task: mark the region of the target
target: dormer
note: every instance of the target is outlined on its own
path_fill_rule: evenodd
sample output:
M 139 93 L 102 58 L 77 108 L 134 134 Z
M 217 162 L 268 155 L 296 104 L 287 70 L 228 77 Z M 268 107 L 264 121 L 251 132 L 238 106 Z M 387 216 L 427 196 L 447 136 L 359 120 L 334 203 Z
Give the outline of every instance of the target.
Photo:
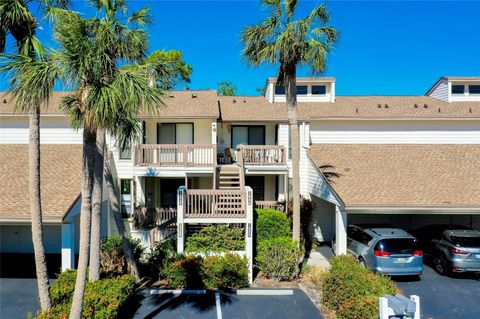
M 297 78 L 296 87 L 297 91 L 297 102 L 335 102 L 335 78 L 331 77 L 311 78 L 301 78 Z M 279 102 L 286 102 L 285 89 L 283 85 L 281 86 L 277 85 L 277 78 L 268 78 L 266 82 L 265 91 L 265 97 L 270 103 Z
M 461 77 L 455 76 L 445 77 L 440 78 L 426 94 L 426 95 L 443 101 L 450 102 L 480 101 L 480 76 Z

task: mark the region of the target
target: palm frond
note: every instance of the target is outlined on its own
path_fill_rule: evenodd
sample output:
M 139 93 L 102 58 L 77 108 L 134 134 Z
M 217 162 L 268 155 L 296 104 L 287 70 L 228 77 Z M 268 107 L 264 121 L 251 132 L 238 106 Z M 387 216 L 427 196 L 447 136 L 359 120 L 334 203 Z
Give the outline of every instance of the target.
M 141 26 L 145 25 L 149 25 L 153 23 L 148 7 L 145 7 L 141 9 L 132 13 L 132 14 L 129 18 L 128 16 L 127 22 L 130 23 L 137 24 Z

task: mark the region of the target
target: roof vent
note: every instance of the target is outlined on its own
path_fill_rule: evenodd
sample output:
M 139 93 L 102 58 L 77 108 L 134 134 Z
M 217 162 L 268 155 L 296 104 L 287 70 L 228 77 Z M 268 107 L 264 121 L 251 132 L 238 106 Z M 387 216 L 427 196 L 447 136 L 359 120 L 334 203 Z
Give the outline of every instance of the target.
M 243 101 L 243 103 L 246 103 L 247 102 L 245 98 Z
M 414 108 L 418 108 L 418 104 L 414 104 Z
M 389 108 L 389 105 L 387 104 L 385 104 L 385 108 Z
M 379 108 L 383 107 L 382 106 L 379 102 L 378 107 Z
M 438 108 L 438 113 L 441 113 L 441 108 Z
M 358 108 L 356 108 L 356 112 L 358 115 Z
M 233 103 L 236 103 L 237 102 L 234 98 L 233 101 Z
M 193 93 L 192 94 L 192 98 L 197 98 L 197 94 Z
M 4 99 L 3 102 L 5 105 L 7 103 L 7 99 Z
M 428 108 L 428 104 L 424 104 L 424 108 Z
M 174 98 L 175 97 L 173 93 L 169 93 L 171 94 L 168 94 L 169 99 L 170 98 Z
M 472 108 L 469 108 L 469 113 L 472 113 Z

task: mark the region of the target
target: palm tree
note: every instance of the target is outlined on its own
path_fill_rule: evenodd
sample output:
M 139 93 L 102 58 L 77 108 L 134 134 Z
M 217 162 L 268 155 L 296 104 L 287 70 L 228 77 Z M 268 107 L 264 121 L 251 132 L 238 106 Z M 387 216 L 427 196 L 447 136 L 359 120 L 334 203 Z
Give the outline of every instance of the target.
M 56 70 L 50 67 L 49 58 L 44 55 L 44 50 L 40 42 L 35 36 L 37 25 L 37 21 L 30 12 L 26 1 L 20 0 L 3 0 L 0 4 L 0 53 L 4 53 L 7 34 L 11 34 L 15 40 L 17 45 L 18 56 L 5 57 L 1 70 L 12 72 L 10 91 L 14 98 L 17 110 L 30 113 L 29 126 L 29 185 L 32 239 L 34 251 L 35 265 L 41 310 L 47 310 L 52 306 L 49 292 L 49 280 L 43 238 L 43 227 L 42 218 L 40 174 L 40 115 L 41 107 L 46 105 L 54 85 L 56 76 Z M 48 5 L 55 5 L 66 8 L 68 1 L 50 1 Z
M 300 153 L 299 142 L 298 113 L 296 93 L 296 74 L 298 65 L 302 66 L 306 65 L 310 66 L 312 73 L 317 74 L 324 72 L 326 68 L 326 60 L 327 56 L 338 37 L 338 32 L 332 27 L 326 25 L 329 20 L 329 14 L 326 5 L 319 5 L 311 11 L 309 15 L 303 18 L 294 17 L 298 2 L 295 0 L 261 0 L 262 4 L 268 9 L 269 16 L 258 25 L 248 26 L 242 32 L 242 39 L 244 43 L 243 55 L 251 65 L 258 66 L 263 63 L 274 64 L 279 64 L 278 83 L 285 86 L 286 100 L 292 147 L 292 167 L 293 215 L 293 239 L 300 240 L 300 193 L 299 170 L 299 157 Z
M 66 113 L 70 115 L 72 125 L 77 128 L 84 127 L 84 148 L 79 259 L 76 284 L 69 318 L 80 318 L 82 309 L 87 270 L 89 262 L 92 217 L 91 212 L 91 205 L 99 202 L 92 193 L 103 174 L 103 161 L 96 160 L 95 153 L 103 152 L 104 146 L 96 145 L 98 132 L 104 130 L 115 132 L 118 128 L 116 121 L 122 117 L 131 118 L 130 114 L 138 114 L 142 108 L 152 113 L 163 104 L 162 97 L 163 91 L 158 85 L 151 85 L 152 70 L 149 64 L 126 70 L 118 70 L 118 61 L 136 63 L 144 59 L 147 46 L 147 34 L 142 27 L 150 21 L 147 8 L 143 8 L 127 17 L 122 16 L 127 10 L 125 1 L 96 1 L 97 8 L 102 14 L 102 18 L 83 18 L 77 13 L 57 9 L 50 12 L 56 22 L 54 34 L 61 47 L 57 58 L 70 78 L 70 82 L 75 83 L 77 91 L 62 100 L 62 107 Z M 128 23 L 121 24 L 124 17 Z

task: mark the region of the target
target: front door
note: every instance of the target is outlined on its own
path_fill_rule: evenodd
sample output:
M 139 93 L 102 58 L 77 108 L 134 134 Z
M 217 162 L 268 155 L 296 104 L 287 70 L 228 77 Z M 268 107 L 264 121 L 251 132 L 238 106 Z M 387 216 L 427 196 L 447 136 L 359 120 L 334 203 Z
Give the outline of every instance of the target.
M 245 185 L 251 187 L 253 191 L 253 197 L 255 201 L 260 200 L 258 201 L 263 201 L 265 197 L 265 177 L 263 176 L 246 176 L 245 179 Z

